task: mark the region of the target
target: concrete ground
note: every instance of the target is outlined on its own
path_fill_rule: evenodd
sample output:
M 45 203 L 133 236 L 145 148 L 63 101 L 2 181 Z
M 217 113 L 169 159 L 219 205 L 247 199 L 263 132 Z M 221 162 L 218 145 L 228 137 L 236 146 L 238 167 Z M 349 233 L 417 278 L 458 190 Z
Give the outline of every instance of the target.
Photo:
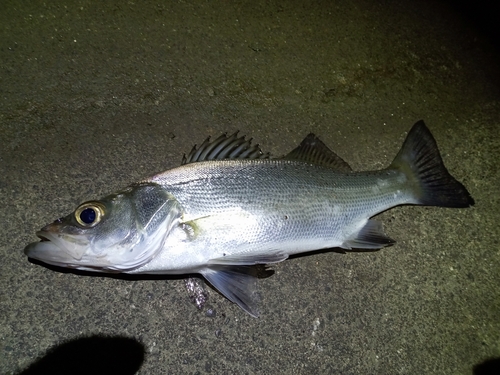
M 484 374 L 498 366 L 500 354 L 499 152 L 500 94 L 499 54 L 492 30 L 466 8 L 442 1 L 265 1 L 105 2 L 68 0 L 63 2 L 3 2 L 0 13 L 0 195 L 0 374 L 111 374 L 407 374 Z M 384 168 L 393 159 L 412 124 L 423 118 L 435 136 L 449 171 L 467 186 L 477 204 L 469 209 L 398 207 L 379 216 L 396 245 L 377 252 L 323 253 L 295 258 L 275 266 L 275 275 L 259 281 L 261 317 L 255 320 L 210 288 L 209 304 L 215 313 L 197 310 L 187 296 L 182 278 L 107 277 L 59 270 L 32 263 L 22 253 L 26 244 L 37 240 L 35 230 L 72 210 L 82 201 L 102 196 L 140 179 L 180 164 L 182 155 L 207 136 L 240 130 L 277 156 L 292 150 L 309 131 L 317 134 L 356 170 Z

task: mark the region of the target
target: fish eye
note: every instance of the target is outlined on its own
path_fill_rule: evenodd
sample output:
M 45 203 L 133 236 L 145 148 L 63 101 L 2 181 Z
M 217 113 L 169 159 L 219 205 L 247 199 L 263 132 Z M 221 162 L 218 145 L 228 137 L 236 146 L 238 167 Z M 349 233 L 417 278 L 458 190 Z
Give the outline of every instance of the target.
M 93 227 L 98 224 L 101 220 L 105 213 L 105 208 L 103 204 L 99 202 L 88 202 L 84 203 L 77 208 L 74 213 L 74 217 L 79 225 L 85 228 L 89 228 Z

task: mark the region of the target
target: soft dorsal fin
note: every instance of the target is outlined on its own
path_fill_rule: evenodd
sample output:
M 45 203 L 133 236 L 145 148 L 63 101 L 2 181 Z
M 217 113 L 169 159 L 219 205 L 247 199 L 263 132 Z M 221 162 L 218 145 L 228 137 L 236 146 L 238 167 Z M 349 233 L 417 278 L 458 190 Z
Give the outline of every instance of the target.
M 328 148 L 317 136 L 311 133 L 300 143 L 301 144 L 281 159 L 288 160 L 301 161 L 334 169 L 338 171 L 347 172 L 351 172 L 352 168 L 341 158 Z
M 228 137 L 226 132 L 212 142 L 211 142 L 209 137 L 203 142 L 199 148 L 195 145 L 189 154 L 183 156 L 181 165 L 189 163 L 211 160 L 234 159 L 266 159 L 270 157 L 270 153 L 263 153 L 258 145 L 252 145 L 251 143 L 252 139 L 246 140 L 245 136 L 239 137 L 237 132 Z

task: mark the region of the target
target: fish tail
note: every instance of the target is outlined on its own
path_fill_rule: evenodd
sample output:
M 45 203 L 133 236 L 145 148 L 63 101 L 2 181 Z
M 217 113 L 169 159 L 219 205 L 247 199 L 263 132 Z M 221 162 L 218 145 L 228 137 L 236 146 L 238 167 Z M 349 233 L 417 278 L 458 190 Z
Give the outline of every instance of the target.
M 449 173 L 444 165 L 435 140 L 423 121 L 418 121 L 411 129 L 400 151 L 389 168 L 403 171 L 408 178 L 415 204 L 433 206 L 462 208 L 471 206 L 475 203 L 466 188 Z

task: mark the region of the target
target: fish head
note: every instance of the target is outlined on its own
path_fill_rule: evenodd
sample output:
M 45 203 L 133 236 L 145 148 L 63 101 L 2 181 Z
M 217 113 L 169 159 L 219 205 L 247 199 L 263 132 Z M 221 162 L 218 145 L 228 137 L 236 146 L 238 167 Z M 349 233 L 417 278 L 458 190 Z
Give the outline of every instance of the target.
M 36 233 L 42 241 L 29 244 L 24 251 L 28 257 L 53 265 L 82 270 L 102 272 L 127 272 L 143 265 L 153 258 L 162 248 L 165 240 L 174 222 L 180 217 L 177 200 L 159 185 L 152 183 L 140 183 L 96 201 L 88 201 L 78 206 L 72 213 L 49 224 Z

